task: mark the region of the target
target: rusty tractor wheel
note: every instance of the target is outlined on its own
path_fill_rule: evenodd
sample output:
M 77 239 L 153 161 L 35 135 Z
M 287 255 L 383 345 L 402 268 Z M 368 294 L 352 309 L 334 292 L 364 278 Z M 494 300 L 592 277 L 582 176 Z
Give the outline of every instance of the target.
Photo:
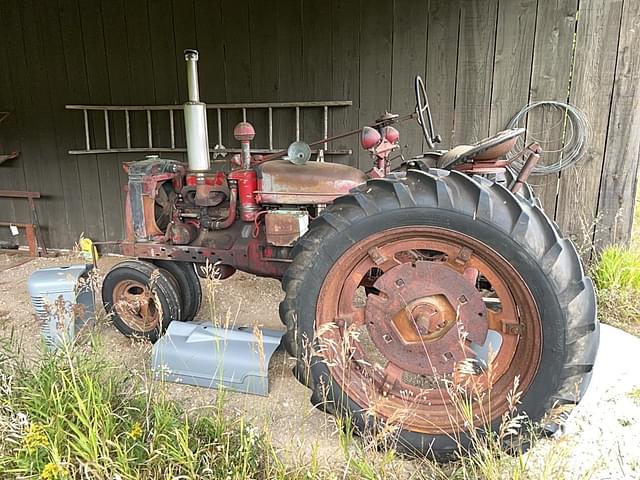
M 192 321 L 200 308 L 202 300 L 202 290 L 199 278 L 197 274 L 193 263 L 185 262 L 162 260 L 153 260 L 152 263 L 158 267 L 168 272 L 177 284 L 180 301 L 181 321 Z
M 434 168 L 428 172 L 412 170 L 389 179 L 372 180 L 339 199 L 318 218 L 295 247 L 293 263 L 282 280 L 286 296 L 279 309 L 287 330 L 284 345 L 298 360 L 297 377 L 312 389 L 312 403 L 353 422 L 358 432 L 392 432 L 398 449 L 443 459 L 473 446 L 469 428 L 499 430 L 503 414 L 525 413 L 534 422 L 539 422 L 555 405 L 571 405 L 580 400 L 589 382 L 599 339 L 594 290 L 590 279 L 586 277 L 573 244 L 562 238 L 539 207 L 524 198 L 515 196 L 500 184 Z M 520 400 L 514 401 L 514 388 Z
M 107 312 L 112 315 L 112 320 L 117 329 L 126 336 L 148 338 L 152 343 L 156 341 L 172 320 L 180 317 L 179 287 L 176 281 L 168 272 L 149 263 L 140 261 L 127 261 L 117 265 L 108 272 L 103 281 L 102 292 L 103 303 Z

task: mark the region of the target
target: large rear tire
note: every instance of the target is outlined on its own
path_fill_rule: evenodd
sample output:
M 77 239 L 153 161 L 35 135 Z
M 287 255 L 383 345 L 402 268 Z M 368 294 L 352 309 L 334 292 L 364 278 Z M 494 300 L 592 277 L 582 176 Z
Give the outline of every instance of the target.
M 472 401 L 476 412 L 486 412 L 472 419 L 476 425 L 499 430 L 502 415 L 511 409 L 507 396 L 517 380 L 522 397 L 516 411 L 538 423 L 554 406 L 576 404 L 588 385 L 599 342 L 599 331 L 593 287 L 570 240 L 563 239 L 539 207 L 490 180 L 432 168 L 429 172 L 409 170 L 404 178 L 371 180 L 338 200 L 316 220 L 294 249 L 294 260 L 282 281 L 286 295 L 279 310 L 287 329 L 283 344 L 298 361 L 298 378 L 312 388 L 312 401 L 328 411 L 352 421 L 361 433 L 385 425 L 395 431 L 398 449 L 444 459 L 459 449 L 471 447 L 471 439 L 448 388 L 460 385 L 464 365 L 475 365 L 466 375 L 464 386 L 490 384 L 492 394 Z

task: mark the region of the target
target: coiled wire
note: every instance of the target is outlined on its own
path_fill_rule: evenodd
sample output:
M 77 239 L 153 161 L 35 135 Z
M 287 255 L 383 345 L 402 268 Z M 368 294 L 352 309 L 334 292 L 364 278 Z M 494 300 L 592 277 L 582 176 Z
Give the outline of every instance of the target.
M 528 129 L 526 135 L 526 140 L 521 140 L 530 144 L 534 142 L 539 144 L 542 150 L 541 155 L 543 161 L 546 154 L 558 154 L 560 160 L 547 165 L 537 164 L 532 173 L 536 175 L 543 175 L 556 174 L 573 165 L 585 155 L 589 142 L 591 132 L 588 120 L 584 112 L 571 104 L 550 100 L 544 100 L 530 103 L 521 109 L 509 122 L 507 128 L 526 127 L 526 117 L 533 110 L 548 107 L 561 112 L 560 119 L 556 124 L 540 132 L 533 132 Z M 513 149 L 520 152 L 517 156 L 512 158 L 512 166 L 518 171 L 523 167 L 525 159 L 521 156 L 525 146 L 523 143 L 520 148 Z M 550 143 L 559 143 L 562 147 L 555 149 L 545 149 L 545 146 L 551 147 Z M 556 138 L 548 138 L 552 135 Z

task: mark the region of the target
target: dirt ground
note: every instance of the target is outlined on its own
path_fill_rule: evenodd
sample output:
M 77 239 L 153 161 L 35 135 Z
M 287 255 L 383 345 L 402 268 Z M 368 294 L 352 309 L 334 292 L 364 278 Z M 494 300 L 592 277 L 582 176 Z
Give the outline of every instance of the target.
M 592 478 L 640 478 L 640 459 L 637 446 L 626 452 L 621 438 L 629 439 L 640 434 L 640 403 L 630 400 L 628 393 L 634 386 L 640 387 L 640 382 L 633 367 L 624 379 L 615 380 L 616 385 L 624 385 L 623 391 L 604 385 L 601 393 L 594 393 L 595 399 L 583 402 L 576 411 L 579 415 L 571 435 L 566 436 L 559 442 L 548 440 L 539 442 L 528 456 L 532 463 L 540 465 L 543 472 L 550 453 L 565 447 L 569 448 L 568 456 L 559 461 L 571 463 L 572 478 L 585 478 L 584 474 L 599 470 Z M 307 464 L 315 453 L 320 464 L 334 467 L 344 462 L 334 418 L 313 408 L 309 402 L 309 391 L 295 380 L 291 372 L 292 362 L 283 351 L 277 351 L 272 358 L 269 369 L 270 391 L 268 398 L 229 392 L 225 404 L 228 413 L 242 415 L 255 426 L 265 427 L 275 445 L 286 460 L 295 464 Z M 35 356 L 42 347 L 39 322 L 35 318 L 27 288 L 28 279 L 31 273 L 41 268 L 83 263 L 80 259 L 67 257 L 39 259 L 5 270 L 17 257 L 0 254 L 0 337 L 18 336 L 26 356 Z M 213 313 L 222 317 L 231 316 L 237 325 L 261 325 L 269 328 L 282 329 L 278 314 L 278 304 L 283 295 L 279 282 L 238 272 L 215 289 L 215 305 L 204 302 L 197 319 L 206 322 Z M 149 370 L 151 344 L 126 338 L 107 322 L 101 322 L 95 327 L 103 347 L 111 359 L 143 375 Z M 164 386 L 169 394 L 191 412 L 203 411 L 215 404 L 216 390 L 169 383 Z M 391 467 L 395 477 L 406 477 L 425 466 L 414 461 L 396 460 Z M 99 262 L 99 271 L 104 274 L 115 264 L 126 259 L 120 257 L 104 257 Z M 604 411 L 610 412 L 606 419 L 593 414 Z M 628 347 L 635 351 L 628 355 L 637 355 L 637 347 Z M 604 371 L 599 378 L 611 377 Z M 617 355 L 615 347 L 607 349 Z M 598 460 L 591 453 L 599 452 Z M 618 445 L 614 452 L 611 445 Z

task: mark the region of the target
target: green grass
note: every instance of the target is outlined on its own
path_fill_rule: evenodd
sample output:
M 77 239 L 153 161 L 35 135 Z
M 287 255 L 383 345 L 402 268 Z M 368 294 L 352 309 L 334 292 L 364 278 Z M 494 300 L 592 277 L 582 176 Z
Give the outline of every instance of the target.
M 627 248 L 619 246 L 611 246 L 604 250 L 594 270 L 594 279 L 599 289 L 607 290 L 618 289 L 630 290 L 640 292 L 640 252 Z
M 635 335 L 640 335 L 640 251 L 632 247 L 610 246 L 604 250 L 592 270 L 592 275 L 597 289 L 599 313 L 599 317 L 602 322 L 621 328 Z
M 285 468 L 265 436 L 246 424 L 242 418 L 230 419 L 222 415 L 222 399 L 205 415 L 191 418 L 150 382 L 133 376 L 109 364 L 99 352 L 85 350 L 43 355 L 35 367 L 29 368 L 6 351 L 2 353 L 0 368 L 0 478 L 41 478 L 45 480 L 56 480 L 68 478 L 110 478 L 133 479 L 189 478 L 234 479 L 263 478 L 303 478 L 307 469 Z

